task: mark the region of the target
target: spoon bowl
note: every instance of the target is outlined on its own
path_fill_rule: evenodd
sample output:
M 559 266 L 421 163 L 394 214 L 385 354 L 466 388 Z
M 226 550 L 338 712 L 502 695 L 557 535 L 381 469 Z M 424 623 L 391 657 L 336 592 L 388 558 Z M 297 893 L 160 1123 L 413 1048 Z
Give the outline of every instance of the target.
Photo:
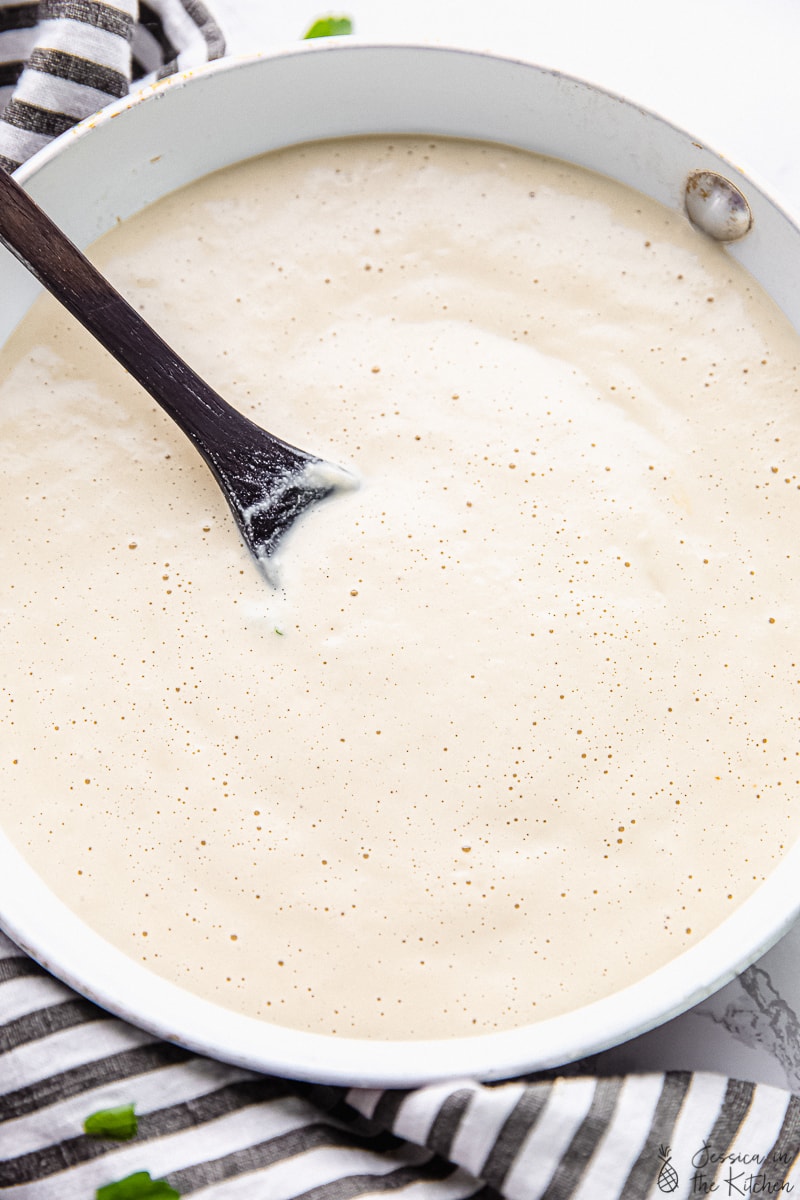
M 11 176 L 0 169 L 0 242 L 85 326 L 171 416 L 196 447 L 211 470 L 228 503 L 243 540 L 268 580 L 274 585 L 277 581 L 273 557 L 280 541 L 304 510 L 340 489 L 352 488 L 358 483 L 352 473 L 293 446 L 272 435 L 235 410 L 186 364 L 130 305 Z

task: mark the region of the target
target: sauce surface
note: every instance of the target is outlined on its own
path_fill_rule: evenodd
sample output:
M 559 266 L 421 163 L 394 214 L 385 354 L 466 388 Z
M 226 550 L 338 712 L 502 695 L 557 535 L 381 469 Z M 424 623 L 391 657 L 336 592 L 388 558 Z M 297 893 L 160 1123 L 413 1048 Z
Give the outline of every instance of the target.
M 101 239 L 91 256 L 177 350 L 237 407 L 290 442 L 357 470 L 363 486 L 310 512 L 284 545 L 280 591 L 270 592 L 241 545 L 221 494 L 185 437 L 67 315 L 40 299 L 0 358 L 3 681 L 1 778 L 4 828 L 61 898 L 110 941 L 154 971 L 228 1007 L 293 1027 L 353 1037 L 448 1037 L 518 1026 L 608 995 L 668 961 L 718 925 L 764 879 L 796 836 L 791 808 L 798 781 L 798 552 L 800 419 L 797 334 L 731 259 L 679 216 L 603 178 L 552 160 L 478 143 L 383 138 L 301 146 L 224 171 L 164 200 Z

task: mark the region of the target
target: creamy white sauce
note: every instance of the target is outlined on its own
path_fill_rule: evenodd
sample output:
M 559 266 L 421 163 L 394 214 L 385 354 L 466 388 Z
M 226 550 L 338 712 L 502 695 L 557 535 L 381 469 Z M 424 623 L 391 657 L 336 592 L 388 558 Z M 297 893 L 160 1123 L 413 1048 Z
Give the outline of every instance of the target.
M 465 143 L 375 139 L 301 147 L 229 170 L 169 198 L 105 237 L 92 256 L 163 334 L 232 403 L 288 441 L 354 470 L 362 485 L 311 510 L 284 545 L 278 594 L 254 570 L 214 481 L 186 439 L 70 319 L 42 300 L 7 347 L 0 363 L 3 675 L 2 784 L 4 827 L 58 894 L 104 936 L 160 974 L 232 1008 L 298 1028 L 365 1037 L 440 1037 L 507 1028 L 568 1010 L 641 978 L 716 927 L 759 884 L 795 837 L 792 803 L 798 785 L 798 337 L 729 257 L 677 215 L 594 175 L 506 149 Z

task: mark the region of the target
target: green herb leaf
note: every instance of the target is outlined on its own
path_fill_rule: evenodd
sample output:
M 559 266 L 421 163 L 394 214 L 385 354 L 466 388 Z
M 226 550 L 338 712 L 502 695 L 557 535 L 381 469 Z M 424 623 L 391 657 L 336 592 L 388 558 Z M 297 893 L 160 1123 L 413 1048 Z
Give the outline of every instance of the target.
M 331 16 L 318 19 L 312 24 L 304 35 L 304 40 L 314 38 L 345 35 L 353 34 L 353 23 L 350 17 L 342 16 Z
M 116 1182 L 98 1188 L 96 1192 L 96 1200 L 180 1200 L 180 1193 L 173 1188 L 163 1179 L 153 1180 L 148 1172 L 140 1170 Z
M 138 1123 L 133 1104 L 100 1110 L 89 1116 L 84 1122 L 84 1132 L 93 1137 L 120 1140 L 129 1140 L 136 1136 Z

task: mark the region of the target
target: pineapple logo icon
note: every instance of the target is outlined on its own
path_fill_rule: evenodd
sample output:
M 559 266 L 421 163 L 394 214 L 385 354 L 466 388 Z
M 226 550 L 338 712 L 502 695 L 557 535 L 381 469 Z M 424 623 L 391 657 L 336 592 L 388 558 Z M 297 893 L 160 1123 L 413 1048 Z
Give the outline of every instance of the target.
M 657 1180 L 657 1186 L 662 1193 L 670 1194 L 676 1191 L 679 1183 L 679 1178 L 677 1172 L 671 1162 L 671 1148 L 662 1145 L 659 1149 L 658 1156 L 662 1163 Z

